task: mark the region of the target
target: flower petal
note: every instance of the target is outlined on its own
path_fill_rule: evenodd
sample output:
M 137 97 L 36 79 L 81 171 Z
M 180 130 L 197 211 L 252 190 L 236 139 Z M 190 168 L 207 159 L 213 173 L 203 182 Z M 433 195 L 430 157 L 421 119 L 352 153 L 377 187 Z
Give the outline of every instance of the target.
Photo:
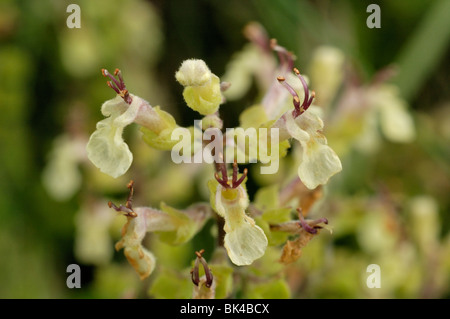
M 124 252 L 125 256 L 129 262 L 139 275 L 141 280 L 142 280 L 149 276 L 153 271 L 155 267 L 156 260 L 153 254 L 145 248 L 140 245 L 139 246 L 125 247 Z
M 250 265 L 255 260 L 263 256 L 268 245 L 268 241 L 262 229 L 254 223 L 253 219 L 245 215 L 243 215 L 244 221 L 241 223 L 231 231 L 227 232 L 224 239 L 224 245 L 232 262 L 238 266 L 245 265 Z
M 107 101 L 102 104 L 101 109 L 102 114 L 106 117 L 115 114 L 120 114 L 126 111 L 128 107 L 128 104 L 124 101 L 122 97 L 118 95 L 115 95 L 117 96 L 113 99 Z
M 333 150 L 327 145 L 312 141 L 309 143 L 302 143 L 303 148 L 302 153 L 302 161 L 299 166 L 298 170 L 298 174 L 303 183 L 310 189 L 313 189 L 322 184 L 326 184 L 330 177 L 342 170 L 342 166 L 339 158 Z
M 210 70 L 204 61 L 199 59 L 189 59 L 184 61 L 175 75 L 176 79 L 181 85 L 186 86 L 202 86 L 206 84 L 211 80 L 212 74 Z
M 122 175 L 128 170 L 131 165 L 133 158 L 132 154 L 129 149 L 127 144 L 123 141 L 122 137 L 123 127 L 114 126 L 114 119 L 110 117 L 97 123 L 97 129 L 91 136 L 87 145 L 87 154 L 92 163 L 96 166 L 103 172 L 115 178 L 116 178 Z
M 399 101 L 392 101 L 392 103 L 380 103 L 379 111 L 380 113 L 380 123 L 381 129 L 384 135 L 391 141 L 401 143 L 407 143 L 412 142 L 415 138 L 416 134 L 413 120 L 411 116 L 408 112 L 406 106 Z
M 105 102 L 102 107 L 102 113 L 111 116 L 97 123 L 96 131 L 91 136 L 87 145 L 87 154 L 92 163 L 96 166 L 103 172 L 115 178 L 121 176 L 128 170 L 131 165 L 133 158 L 132 154 L 129 149 L 127 144 L 123 140 L 122 135 L 124 127 L 132 123 L 136 118 L 138 114 L 140 105 L 138 99 L 133 99 L 133 101 L 122 114 L 123 107 L 129 105 L 124 102 L 122 104 L 117 98 Z
M 207 115 L 214 114 L 218 109 L 222 101 L 222 97 L 220 87 L 220 79 L 213 74 L 211 80 L 207 83 L 201 86 L 186 86 L 183 92 L 183 96 L 187 105 L 194 110 L 198 112 L 203 115 Z
M 308 132 L 301 128 L 299 126 L 294 119 L 291 112 L 287 112 L 286 115 L 285 122 L 285 126 L 291 137 L 295 138 L 296 139 L 300 142 L 307 142 L 310 138 L 310 134 L 309 136 Z M 300 116 L 298 117 L 302 117 L 305 113 Z

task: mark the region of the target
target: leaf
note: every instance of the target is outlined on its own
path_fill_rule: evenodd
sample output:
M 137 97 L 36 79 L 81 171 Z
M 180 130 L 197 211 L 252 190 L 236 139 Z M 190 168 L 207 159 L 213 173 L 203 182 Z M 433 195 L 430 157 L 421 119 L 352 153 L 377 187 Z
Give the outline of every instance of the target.
M 257 128 L 258 128 L 268 120 L 267 117 L 266 113 L 264 109 L 261 105 L 255 105 L 248 108 L 247 108 L 240 114 L 239 118 L 240 126 L 245 129 L 252 127 Z
M 168 269 L 164 269 L 155 280 L 151 286 L 149 290 L 149 294 L 154 297 L 158 299 L 186 299 L 191 298 L 192 294 L 193 285 L 190 278 L 181 276 L 177 273 Z
M 285 280 L 281 279 L 275 280 L 263 283 L 255 283 L 249 284 L 244 294 L 244 298 L 253 299 L 286 299 L 290 298 L 290 290 Z
M 273 186 L 269 186 L 262 188 L 260 188 L 255 195 L 255 206 L 261 210 L 272 209 L 279 207 L 279 186 L 277 185 L 271 185 Z
M 213 275 L 213 279 L 216 283 L 216 287 L 215 296 L 216 299 L 223 299 L 228 297 L 232 291 L 233 287 L 233 269 L 232 267 L 225 265 L 213 264 L 209 266 Z

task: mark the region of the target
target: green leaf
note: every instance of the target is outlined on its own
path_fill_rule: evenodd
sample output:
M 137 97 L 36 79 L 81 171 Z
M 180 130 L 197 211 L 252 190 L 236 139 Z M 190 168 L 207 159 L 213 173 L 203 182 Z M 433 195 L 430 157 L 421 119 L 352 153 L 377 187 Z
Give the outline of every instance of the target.
M 285 222 L 290 220 L 291 208 L 280 208 L 278 209 L 273 209 L 265 211 L 260 217 L 255 218 L 256 224 L 262 228 L 268 240 L 269 245 L 274 246 L 279 245 L 285 242 L 288 238 L 289 234 L 285 232 L 275 231 L 270 230 L 270 224 L 276 224 Z
M 447 15 L 450 10 L 450 1 L 446 0 L 430 1 L 430 7 L 415 31 L 402 50 L 399 56 L 396 60 L 399 67 L 399 75 L 394 79 L 394 83 L 398 84 L 402 94 L 406 99 L 411 100 L 420 91 L 420 87 L 425 83 L 431 73 L 445 55 L 450 39 L 450 20 Z
M 149 290 L 149 294 L 154 297 L 158 299 L 187 299 L 192 297 L 193 284 L 190 278 L 185 277 L 179 275 L 179 273 L 166 269 L 164 269 L 155 280 Z
M 239 118 L 240 126 L 245 129 L 252 127 L 257 128 L 258 128 L 263 124 L 268 121 L 266 113 L 264 109 L 261 105 L 255 105 L 245 109 L 240 115 Z
M 213 279 L 216 284 L 215 299 L 222 299 L 227 298 L 230 294 L 232 290 L 233 286 L 233 278 L 232 276 L 233 272 L 233 268 L 229 266 L 225 265 L 220 265 L 218 264 L 216 265 L 213 264 L 209 266 L 213 275 Z
M 275 208 L 279 206 L 279 186 L 277 185 L 271 185 L 273 186 L 269 186 L 262 188 L 260 188 L 255 195 L 255 201 L 254 199 L 255 205 L 256 207 L 262 210 L 271 209 Z
M 288 286 L 285 280 L 281 279 L 271 281 L 262 283 L 255 283 L 249 284 L 244 294 L 244 298 L 253 299 L 286 299 L 290 298 L 290 291 Z

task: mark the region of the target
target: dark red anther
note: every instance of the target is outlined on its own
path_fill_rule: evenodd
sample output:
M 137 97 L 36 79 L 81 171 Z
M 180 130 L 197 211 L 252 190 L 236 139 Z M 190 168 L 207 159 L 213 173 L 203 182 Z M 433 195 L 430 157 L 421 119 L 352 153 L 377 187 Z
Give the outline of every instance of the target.
M 194 267 L 191 271 L 191 278 L 193 283 L 194 283 L 197 287 L 200 281 L 199 272 L 199 263 L 201 263 L 204 269 L 206 279 L 205 286 L 208 288 L 210 288 L 213 282 L 213 276 L 211 271 L 207 264 L 206 260 L 202 257 L 203 252 L 204 254 L 204 249 L 201 250 L 196 252 L 195 253 L 197 257 L 195 261 Z
M 240 178 L 239 179 L 237 178 L 239 171 L 236 159 L 235 158 L 233 165 L 233 171 L 232 173 L 231 186 L 227 175 L 226 168 L 226 167 L 225 163 L 222 163 L 220 168 L 222 177 L 219 177 L 219 175 L 216 171 L 215 176 L 216 180 L 225 188 L 236 188 L 240 186 L 246 177 L 248 173 L 248 172 L 247 168 L 245 168 Z
M 300 225 L 303 229 L 309 233 L 314 234 L 316 234 L 318 228 L 320 229 L 321 227 L 319 226 L 315 226 L 318 225 L 319 223 L 323 223 L 328 224 L 328 220 L 325 218 L 321 218 L 313 221 L 309 223 L 307 223 L 303 216 L 301 208 L 297 208 L 298 213 L 299 217 L 299 221 Z

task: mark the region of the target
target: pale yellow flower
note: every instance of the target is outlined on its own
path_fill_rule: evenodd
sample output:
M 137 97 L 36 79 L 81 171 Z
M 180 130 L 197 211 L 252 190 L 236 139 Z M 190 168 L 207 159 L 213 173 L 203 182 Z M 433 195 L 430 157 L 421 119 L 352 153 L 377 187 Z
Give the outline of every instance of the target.
M 183 96 L 186 102 L 189 107 L 203 115 L 207 115 L 214 114 L 218 109 L 222 101 L 221 87 L 219 78 L 211 72 L 206 64 L 203 60 L 195 59 L 189 59 L 184 61 L 175 75 L 177 81 L 184 86 Z
M 310 189 L 327 183 L 330 177 L 342 170 L 342 166 L 339 158 L 336 154 L 327 144 L 326 138 L 322 133 L 324 124 L 320 117 L 312 110 L 307 111 L 312 104 L 315 95 L 314 90 L 310 96 L 306 82 L 300 74 L 298 70 L 294 70 L 303 85 L 305 93 L 304 101 L 300 105 L 300 98 L 294 89 L 285 81 L 284 77 L 277 78 L 287 89 L 293 97 L 294 110 L 284 113 L 275 123 L 272 127 L 280 129 L 279 135 L 281 141 L 291 138 L 297 139 L 301 146 L 300 155 L 301 160 L 298 168 L 298 174 L 303 183 Z
M 163 117 L 145 100 L 128 92 L 118 69 L 115 73 L 119 78 L 119 82 L 106 70 L 102 70 L 104 75 L 110 77 L 114 83 L 108 81 L 108 85 L 115 90 L 118 94 L 115 98 L 107 101 L 102 105 L 101 110 L 102 114 L 107 118 L 97 123 L 96 130 L 91 136 L 87 145 L 87 155 L 91 162 L 103 172 L 115 178 L 124 174 L 129 168 L 133 160 L 133 156 L 128 146 L 124 141 L 122 136 L 124 128 L 132 123 L 136 123 L 156 133 L 163 132 L 167 125 Z
M 247 170 L 245 170 L 243 175 L 238 179 L 236 162 L 233 168 L 233 175 L 232 180 L 228 180 L 226 170 L 222 170 L 222 179 L 216 173 L 216 178 L 219 183 L 216 186 L 214 198 L 214 206 L 218 214 L 224 218 L 225 222 L 224 228 L 225 234 L 224 241 L 224 245 L 231 260 L 235 264 L 239 266 L 252 264 L 253 261 L 263 256 L 268 245 L 268 241 L 264 232 L 245 211 L 249 204 L 248 194 L 242 184 L 247 174 Z

